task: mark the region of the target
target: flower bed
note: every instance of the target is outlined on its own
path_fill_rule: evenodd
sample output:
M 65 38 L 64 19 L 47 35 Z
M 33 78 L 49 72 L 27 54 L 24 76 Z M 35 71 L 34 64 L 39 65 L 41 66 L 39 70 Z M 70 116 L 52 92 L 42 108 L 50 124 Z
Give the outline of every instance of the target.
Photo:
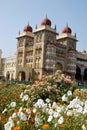
M 54 76 L 52 76 L 42 77 L 44 78 L 40 81 L 36 81 L 31 85 L 26 85 L 28 86 L 23 85 L 19 87 L 22 91 L 19 96 L 20 99 L 18 103 L 14 100 L 9 101 L 8 104 L 5 105 L 5 107 L 0 115 L 0 129 L 3 130 L 3 129 L 8 130 L 86 130 L 87 128 L 87 102 L 86 98 L 82 97 L 79 96 L 79 90 L 78 90 L 75 82 L 71 80 L 72 79 L 68 76 L 63 75 L 59 70 Z

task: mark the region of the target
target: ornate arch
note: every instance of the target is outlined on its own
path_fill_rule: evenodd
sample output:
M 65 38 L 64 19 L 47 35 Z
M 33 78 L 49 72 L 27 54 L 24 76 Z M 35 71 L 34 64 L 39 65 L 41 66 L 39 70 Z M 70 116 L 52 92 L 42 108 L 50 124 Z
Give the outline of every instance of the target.
M 87 67 L 84 71 L 83 80 L 86 81 L 87 81 Z
M 56 65 L 56 69 L 59 70 L 63 71 L 63 67 L 61 63 L 58 62 Z
M 35 77 L 36 81 L 38 79 L 40 79 L 40 72 L 35 72 Z
M 10 75 L 9 70 L 6 74 L 6 78 L 9 80 L 10 79 Z
M 76 69 L 76 73 L 75 78 L 77 81 L 81 81 L 81 70 L 79 66 L 77 66 Z
M 23 71 L 19 71 L 18 74 L 18 80 L 20 81 L 25 80 L 25 72 Z

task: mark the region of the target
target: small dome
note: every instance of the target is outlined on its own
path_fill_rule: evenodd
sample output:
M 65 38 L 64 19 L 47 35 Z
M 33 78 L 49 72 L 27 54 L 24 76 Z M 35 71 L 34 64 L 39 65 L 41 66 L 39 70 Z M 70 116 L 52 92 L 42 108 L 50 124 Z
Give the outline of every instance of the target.
M 68 27 L 68 24 L 62 31 L 62 33 L 70 33 L 71 35 L 72 31 L 70 27 Z
M 52 42 L 49 42 L 45 45 L 52 45 L 56 46 L 56 43 Z
M 47 17 L 46 15 L 46 18 L 42 20 L 41 25 L 47 25 L 51 26 L 51 22 Z
M 85 54 L 86 54 L 86 50 L 83 50 L 82 53 Z
M 28 23 L 28 25 L 24 27 L 24 32 L 29 32 L 27 31 L 32 32 L 32 28 Z

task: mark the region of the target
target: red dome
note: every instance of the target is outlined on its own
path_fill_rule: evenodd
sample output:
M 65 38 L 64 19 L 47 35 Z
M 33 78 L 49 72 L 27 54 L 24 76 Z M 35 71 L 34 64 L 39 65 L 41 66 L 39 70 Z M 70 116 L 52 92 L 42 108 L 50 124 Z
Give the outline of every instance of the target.
M 72 31 L 70 27 L 68 27 L 68 24 L 62 31 L 62 33 L 70 33 L 71 35 Z
M 56 46 L 56 43 L 50 42 L 48 42 L 47 45 L 52 45 Z
M 28 23 L 28 25 L 24 27 L 24 32 L 29 32 L 27 31 L 32 32 L 32 28 Z
M 41 25 L 47 25 L 51 26 L 51 22 L 47 17 L 46 15 L 46 18 L 42 20 Z

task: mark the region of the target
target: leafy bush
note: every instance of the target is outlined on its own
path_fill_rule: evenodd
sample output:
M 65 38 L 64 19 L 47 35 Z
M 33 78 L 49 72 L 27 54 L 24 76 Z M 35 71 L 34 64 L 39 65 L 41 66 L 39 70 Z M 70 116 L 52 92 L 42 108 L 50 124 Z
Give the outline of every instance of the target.
M 79 93 L 81 92 L 77 89 L 76 84 L 70 77 L 63 74 L 59 71 L 52 76 L 44 76 L 39 82 L 39 80 L 30 85 L 20 85 L 13 87 L 10 86 L 6 89 L 5 87 L 1 88 L 1 96 L 3 92 L 6 92 L 6 95 L 4 93 L 4 99 L 8 93 L 10 91 L 12 93 L 14 89 L 15 95 L 16 96 L 17 96 L 16 100 L 11 96 L 9 95 L 12 98 L 7 98 L 6 102 L 8 103 L 4 104 L 4 108 L 0 114 L 0 129 L 3 130 L 3 129 L 8 130 L 86 130 L 87 128 L 87 101 L 85 97 L 85 96 L 79 98 Z M 10 90 L 8 92 L 7 90 L 8 88 Z

